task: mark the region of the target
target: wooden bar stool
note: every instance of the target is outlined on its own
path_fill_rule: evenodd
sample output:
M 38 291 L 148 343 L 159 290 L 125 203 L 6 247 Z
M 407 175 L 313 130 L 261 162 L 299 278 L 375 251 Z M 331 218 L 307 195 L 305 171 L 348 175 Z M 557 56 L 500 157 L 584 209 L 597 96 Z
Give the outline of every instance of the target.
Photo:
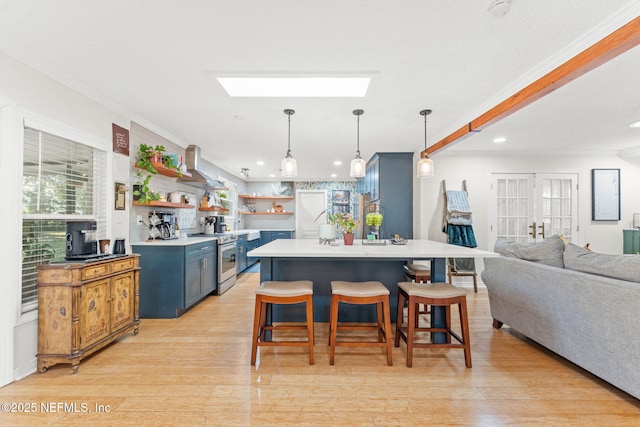
M 404 264 L 403 267 L 403 272 L 405 281 L 414 281 L 417 283 L 426 283 L 430 282 L 431 278 L 431 270 L 427 266 L 419 264 Z M 417 326 L 420 315 L 430 313 L 428 306 L 425 305 L 422 309 L 415 310 L 415 320 Z
M 464 348 L 465 364 L 468 369 L 472 367 L 466 300 L 466 292 L 447 283 L 418 284 L 411 282 L 400 282 L 398 286 L 398 307 L 396 325 L 395 346 L 399 347 L 400 337 L 407 343 L 407 368 L 412 366 L 413 348 Z M 431 306 L 445 306 L 445 328 L 425 327 L 419 327 L 415 314 L 419 303 Z M 416 342 L 416 335 L 417 331 L 436 332 L 447 332 L 447 338 L 446 343 Z M 451 307 L 454 303 L 459 306 L 460 324 L 462 337 L 451 329 Z M 407 326 L 403 327 L 403 310 L 406 301 L 408 307 Z M 455 338 L 456 342 L 452 342 L 451 337 Z
M 313 281 L 266 281 L 261 284 L 256 293 L 252 342 L 251 365 L 255 365 L 258 346 L 309 346 L 309 364 L 314 365 L 314 355 L 313 351 L 314 339 L 313 306 L 312 302 L 313 292 Z M 266 313 L 268 304 L 296 304 L 299 303 L 306 303 L 306 325 L 288 325 L 284 324 L 272 325 L 266 325 Z M 283 330 L 306 330 L 308 335 L 306 341 L 264 341 L 266 331 L 281 331 Z
M 403 271 L 404 277 L 406 281 L 411 281 L 427 283 L 430 281 L 431 277 L 430 273 L 430 269 L 426 266 L 419 264 L 404 264 L 403 267 Z
M 387 364 L 392 367 L 392 354 L 391 331 L 389 300 L 389 291 L 381 282 L 375 281 L 359 282 L 331 281 L 330 325 L 329 334 L 330 356 L 330 365 L 334 364 L 335 346 L 348 346 L 361 347 L 370 346 L 387 348 Z M 377 325 L 349 325 L 345 323 L 338 324 L 339 302 L 359 305 L 368 304 L 376 304 Z M 339 330 L 373 330 L 378 332 L 378 342 L 362 341 L 337 341 L 337 332 Z

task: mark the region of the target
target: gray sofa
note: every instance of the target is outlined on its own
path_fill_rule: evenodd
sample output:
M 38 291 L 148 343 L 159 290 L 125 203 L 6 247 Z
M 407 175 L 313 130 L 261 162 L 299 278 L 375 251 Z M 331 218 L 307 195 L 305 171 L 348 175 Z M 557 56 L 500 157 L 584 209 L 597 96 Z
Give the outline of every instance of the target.
M 545 347 L 640 400 L 640 256 L 617 256 L 598 254 L 571 244 L 565 245 L 558 235 L 541 243 L 529 244 L 498 241 L 495 251 L 501 253 L 502 257 L 485 259 L 485 268 L 481 276 L 488 290 L 491 313 L 496 329 L 504 323 Z

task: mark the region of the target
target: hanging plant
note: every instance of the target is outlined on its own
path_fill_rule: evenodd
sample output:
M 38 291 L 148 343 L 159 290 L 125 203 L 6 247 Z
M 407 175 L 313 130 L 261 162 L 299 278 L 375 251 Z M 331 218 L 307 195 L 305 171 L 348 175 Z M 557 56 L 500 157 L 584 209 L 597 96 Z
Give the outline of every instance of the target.
M 137 186 L 138 188 L 133 191 L 133 195 L 138 197 L 138 202 L 144 204 L 148 204 L 149 202 L 159 200 L 159 194 L 152 192 L 149 188 L 149 183 L 152 176 L 158 173 L 153 164 L 161 161 L 163 152 L 165 151 L 165 147 L 162 145 L 156 145 L 155 147 L 141 143 L 138 149 L 138 159 L 136 163 L 138 181 Z

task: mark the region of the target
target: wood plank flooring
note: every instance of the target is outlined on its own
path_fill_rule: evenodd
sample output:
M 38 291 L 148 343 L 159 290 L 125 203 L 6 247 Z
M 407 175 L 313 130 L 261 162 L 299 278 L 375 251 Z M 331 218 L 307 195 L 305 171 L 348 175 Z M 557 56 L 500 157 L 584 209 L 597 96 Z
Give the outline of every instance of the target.
M 501 330 L 492 329 L 486 290 L 468 294 L 473 368 L 465 368 L 462 350 L 415 350 L 412 369 L 405 366 L 406 346 L 394 347 L 394 367 L 387 366 L 383 349 L 338 347 L 334 367 L 328 364 L 327 323 L 316 324 L 315 366 L 308 365 L 307 349 L 300 347 L 261 347 L 255 368 L 250 365 L 250 342 L 255 290 L 259 281 L 259 274 L 247 273 L 239 276 L 237 285 L 224 295 L 210 297 L 178 319 L 143 319 L 138 336 L 128 336 L 83 361 L 77 375 L 71 375 L 70 365 L 59 365 L 42 374 L 35 374 L 0 389 L 0 401 L 22 405 L 23 413 L 0 412 L 0 426 L 100 426 L 107 425 L 130 426 L 242 426 L 246 425 L 281 426 L 399 426 L 422 425 L 505 426 L 640 426 L 640 401 L 624 393 L 532 342 L 506 326 Z M 36 412 L 23 412 L 33 403 Z

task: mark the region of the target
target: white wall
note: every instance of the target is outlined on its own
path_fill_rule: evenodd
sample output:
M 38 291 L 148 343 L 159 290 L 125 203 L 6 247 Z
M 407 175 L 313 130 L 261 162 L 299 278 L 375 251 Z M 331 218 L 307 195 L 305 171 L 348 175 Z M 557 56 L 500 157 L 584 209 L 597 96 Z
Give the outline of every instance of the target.
M 441 194 L 441 182 L 446 179 L 447 189 L 462 189 L 462 181 L 466 179 L 471 207 L 473 212 L 474 230 L 479 248 L 492 250 L 494 242 L 488 242 L 488 201 L 492 173 L 564 172 L 579 173 L 579 190 L 578 194 L 579 214 L 579 244 L 589 243 L 594 251 L 612 254 L 621 254 L 623 243 L 623 229 L 632 228 L 632 214 L 640 211 L 640 196 L 637 189 L 637 184 L 640 180 L 640 159 L 636 158 L 625 159 L 611 155 L 595 156 L 518 156 L 456 155 L 445 153 L 433 156 L 435 167 L 435 178 L 416 180 L 420 190 L 421 227 L 419 233 L 420 237 L 446 242 L 448 236 L 442 232 L 443 198 Z M 621 221 L 596 222 L 591 221 L 591 168 L 621 168 Z

